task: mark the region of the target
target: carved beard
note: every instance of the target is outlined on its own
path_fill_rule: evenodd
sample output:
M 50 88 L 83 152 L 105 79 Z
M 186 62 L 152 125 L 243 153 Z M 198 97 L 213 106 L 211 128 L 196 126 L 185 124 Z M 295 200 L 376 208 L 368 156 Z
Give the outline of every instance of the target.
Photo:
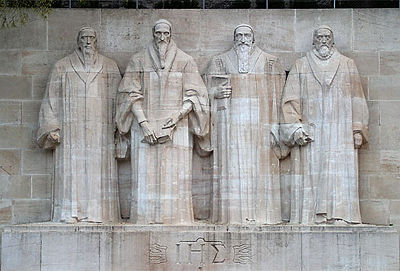
M 252 44 L 250 42 L 246 42 L 244 43 L 240 42 L 235 45 L 235 50 L 237 54 L 238 58 L 238 67 L 239 73 L 248 73 L 249 69 L 249 61 L 250 53 L 252 48 Z
M 92 65 L 94 62 L 95 49 L 92 48 L 94 47 L 86 48 L 84 47 L 80 49 L 82 53 L 85 66 Z
M 156 44 L 156 45 L 158 49 L 158 53 L 159 55 L 161 68 L 164 69 L 165 67 L 165 62 L 166 54 L 168 46 L 169 43 L 165 40 L 163 41 L 158 41 Z
M 330 58 L 332 56 L 333 52 L 332 47 L 331 47 L 327 45 L 322 45 L 318 46 L 314 46 L 315 52 L 316 55 L 321 59 L 326 60 Z

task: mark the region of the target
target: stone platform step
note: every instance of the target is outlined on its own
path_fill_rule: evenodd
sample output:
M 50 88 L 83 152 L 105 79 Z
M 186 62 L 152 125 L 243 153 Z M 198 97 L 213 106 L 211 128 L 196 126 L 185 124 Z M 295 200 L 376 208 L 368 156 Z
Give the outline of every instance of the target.
M 399 271 L 399 233 L 394 227 L 364 225 L 352 226 L 294 226 L 290 225 L 268 226 L 215 226 L 204 224 L 192 226 L 141 226 L 129 224 L 107 225 L 79 224 L 71 225 L 48 223 L 7 226 L 2 234 L 1 271 L 62 271 L 66 270 L 81 271 L 99 271 L 184 270 L 266 270 L 270 271 L 303 270 L 369 270 L 373 271 L 392 270 Z

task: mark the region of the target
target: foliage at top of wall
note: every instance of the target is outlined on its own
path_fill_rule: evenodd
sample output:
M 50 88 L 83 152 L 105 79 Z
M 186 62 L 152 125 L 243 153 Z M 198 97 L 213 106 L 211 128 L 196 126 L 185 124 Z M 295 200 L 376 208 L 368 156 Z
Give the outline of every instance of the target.
M 31 18 L 32 13 L 31 8 L 37 14 L 46 19 L 50 15 L 52 6 L 53 0 L 0 0 L 0 28 L 6 28 L 15 27 L 27 23 Z

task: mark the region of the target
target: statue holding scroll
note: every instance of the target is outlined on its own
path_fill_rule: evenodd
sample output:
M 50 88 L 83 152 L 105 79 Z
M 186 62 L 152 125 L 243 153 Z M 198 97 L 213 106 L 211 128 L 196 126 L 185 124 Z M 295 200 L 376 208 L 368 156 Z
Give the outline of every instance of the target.
M 268 224 L 281 223 L 280 183 L 279 172 L 279 159 L 282 155 L 279 145 L 279 138 L 277 126 L 279 122 L 279 101 L 285 78 L 284 72 L 277 57 L 264 52 L 254 44 L 254 32 L 251 26 L 243 24 L 236 27 L 234 31 L 234 47 L 226 53 L 214 57 L 211 62 L 206 77 L 211 100 L 212 126 L 213 170 L 213 193 L 212 222 L 226 224 L 243 224 L 247 223 Z

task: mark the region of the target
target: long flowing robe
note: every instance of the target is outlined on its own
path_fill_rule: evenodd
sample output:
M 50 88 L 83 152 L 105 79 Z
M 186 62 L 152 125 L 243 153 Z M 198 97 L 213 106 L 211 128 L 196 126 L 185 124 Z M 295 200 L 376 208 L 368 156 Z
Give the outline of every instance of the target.
M 249 58 L 249 73 L 239 73 L 237 56 L 234 49 L 213 58 L 210 64 L 207 76 L 207 82 L 211 98 L 214 96 L 215 89 L 219 86 L 232 86 L 232 98 L 212 99 L 211 107 L 212 117 L 212 125 L 213 171 L 213 203 L 211 220 L 216 223 L 231 224 L 253 223 L 264 224 L 281 223 L 280 181 L 279 176 L 279 167 L 280 149 L 273 146 L 279 138 L 276 127 L 279 122 L 279 111 L 280 97 L 285 78 L 283 70 L 277 58 L 262 51 L 258 47 L 254 47 Z
M 145 51 L 133 56 L 128 65 L 118 91 L 117 125 L 120 133 L 125 134 L 130 132 L 132 176 L 132 199 L 130 217 L 130 221 L 139 224 L 151 224 L 155 223 L 172 224 L 189 224 L 193 222 L 192 194 L 192 167 L 193 135 L 200 139 L 205 138 L 209 131 L 209 103 L 206 89 L 193 58 L 176 47 L 175 43 L 171 40 L 167 49 L 165 64 L 165 69 L 161 68 L 158 54 L 153 43 L 148 46 Z M 189 102 L 193 105 L 190 113 L 178 122 L 177 126 L 172 134 L 172 139 L 162 144 L 150 145 L 142 141 L 144 136 L 139 124 L 141 121 L 140 116 L 133 114 L 135 106 L 144 112 L 145 117 L 158 134 L 162 133 L 162 127 L 168 117 L 180 111 L 185 102 Z
M 308 224 L 320 222 L 316 215 L 324 216 L 325 220 L 343 220 L 350 223 L 361 223 L 358 188 L 358 152 L 354 147 L 353 133 L 360 133 L 365 143 L 368 139 L 368 110 L 357 69 L 353 60 L 346 57 L 335 51 L 328 62 L 319 60 L 313 52 L 308 52 L 306 56 L 297 60 L 290 72 L 282 97 L 283 116 L 285 124 L 281 126 L 286 142 L 290 145 L 294 145 L 294 132 L 301 127 L 314 140 L 303 147 L 294 146 L 291 153 L 291 199 L 290 222 L 295 223 Z
M 114 222 L 119 220 L 119 210 L 116 165 L 114 155 L 114 136 L 115 124 L 113 115 L 114 113 L 116 93 L 121 77 L 118 67 L 114 61 L 103 56 L 96 54 L 94 64 L 85 69 L 80 52 L 77 51 L 57 62 L 52 71 L 49 78 L 45 95 L 41 105 L 39 120 L 38 141 L 39 145 L 46 149 L 55 148 L 55 174 L 53 216 L 53 221 L 67 221 Z M 57 146 L 47 139 L 49 132 L 60 130 L 61 143 Z

